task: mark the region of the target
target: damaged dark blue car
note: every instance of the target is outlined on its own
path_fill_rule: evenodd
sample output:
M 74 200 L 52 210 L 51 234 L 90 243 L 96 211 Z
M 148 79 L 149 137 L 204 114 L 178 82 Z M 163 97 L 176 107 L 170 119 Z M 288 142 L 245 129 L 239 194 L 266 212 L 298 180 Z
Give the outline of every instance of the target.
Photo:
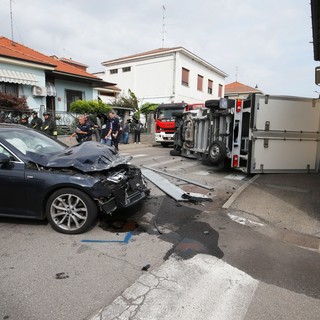
M 0 217 L 17 217 L 37 219 L 47 219 L 56 231 L 67 234 L 77 234 L 85 232 L 93 225 L 99 211 L 109 214 L 119 209 L 129 207 L 141 201 L 147 197 L 149 190 L 139 168 L 129 163 L 131 158 L 120 155 L 116 149 L 92 141 L 69 147 L 61 142 L 35 130 L 19 125 L 0 123 Z

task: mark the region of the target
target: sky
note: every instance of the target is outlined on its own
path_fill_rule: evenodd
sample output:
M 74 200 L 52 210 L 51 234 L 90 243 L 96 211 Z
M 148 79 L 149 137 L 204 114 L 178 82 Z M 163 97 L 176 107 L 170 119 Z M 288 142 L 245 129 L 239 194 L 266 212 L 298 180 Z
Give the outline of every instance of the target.
M 299 96 L 315 98 L 319 97 L 320 89 L 314 82 L 315 68 L 320 62 L 314 61 L 313 55 L 311 9 L 310 0 L 127 0 L 0 0 L 0 35 L 20 43 L 44 54 L 72 59 L 88 66 L 88 72 L 103 72 L 102 62 L 148 51 L 160 48 L 183 47 L 229 75 L 225 80 L 226 84 L 237 81 L 252 87 L 256 86 L 266 94 Z

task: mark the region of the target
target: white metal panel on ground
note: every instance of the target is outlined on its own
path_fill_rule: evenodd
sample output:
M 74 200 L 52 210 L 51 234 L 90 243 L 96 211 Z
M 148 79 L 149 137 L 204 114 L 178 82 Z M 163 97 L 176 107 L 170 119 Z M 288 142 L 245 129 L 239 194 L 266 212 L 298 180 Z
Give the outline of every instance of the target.
M 317 163 L 316 165 L 318 143 L 317 141 L 295 140 L 277 140 L 269 139 L 267 149 L 264 145 L 264 139 L 259 139 L 254 141 L 252 151 L 251 173 L 260 172 L 285 172 L 302 171 L 306 172 L 310 169 L 312 171 L 316 169 Z
M 318 99 L 305 98 L 281 96 L 271 96 L 267 98 L 263 95 L 257 95 L 256 98 L 255 126 L 257 130 L 265 130 L 266 120 L 270 123 L 270 130 L 302 132 L 315 132 L 319 131 L 320 111 L 320 100 Z

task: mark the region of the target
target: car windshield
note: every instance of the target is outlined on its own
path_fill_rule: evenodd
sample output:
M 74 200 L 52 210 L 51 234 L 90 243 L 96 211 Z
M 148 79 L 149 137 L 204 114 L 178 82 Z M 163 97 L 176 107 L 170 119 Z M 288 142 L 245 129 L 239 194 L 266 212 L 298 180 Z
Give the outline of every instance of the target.
M 41 154 L 47 154 L 64 151 L 66 147 L 53 139 L 34 130 L 4 130 L 0 132 L 0 138 L 18 150 L 25 155 L 29 152 Z

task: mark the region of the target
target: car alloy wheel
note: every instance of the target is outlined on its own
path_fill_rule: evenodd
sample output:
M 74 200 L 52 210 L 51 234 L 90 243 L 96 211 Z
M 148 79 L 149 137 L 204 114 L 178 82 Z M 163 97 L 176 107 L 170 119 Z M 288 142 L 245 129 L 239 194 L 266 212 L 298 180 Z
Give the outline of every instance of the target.
M 79 190 L 68 188 L 64 188 L 54 192 L 48 200 L 46 208 L 46 215 L 53 229 L 59 232 L 67 234 L 76 234 L 85 232 L 89 228 L 91 227 L 97 215 L 98 211 L 97 207 L 93 200 L 85 193 Z

